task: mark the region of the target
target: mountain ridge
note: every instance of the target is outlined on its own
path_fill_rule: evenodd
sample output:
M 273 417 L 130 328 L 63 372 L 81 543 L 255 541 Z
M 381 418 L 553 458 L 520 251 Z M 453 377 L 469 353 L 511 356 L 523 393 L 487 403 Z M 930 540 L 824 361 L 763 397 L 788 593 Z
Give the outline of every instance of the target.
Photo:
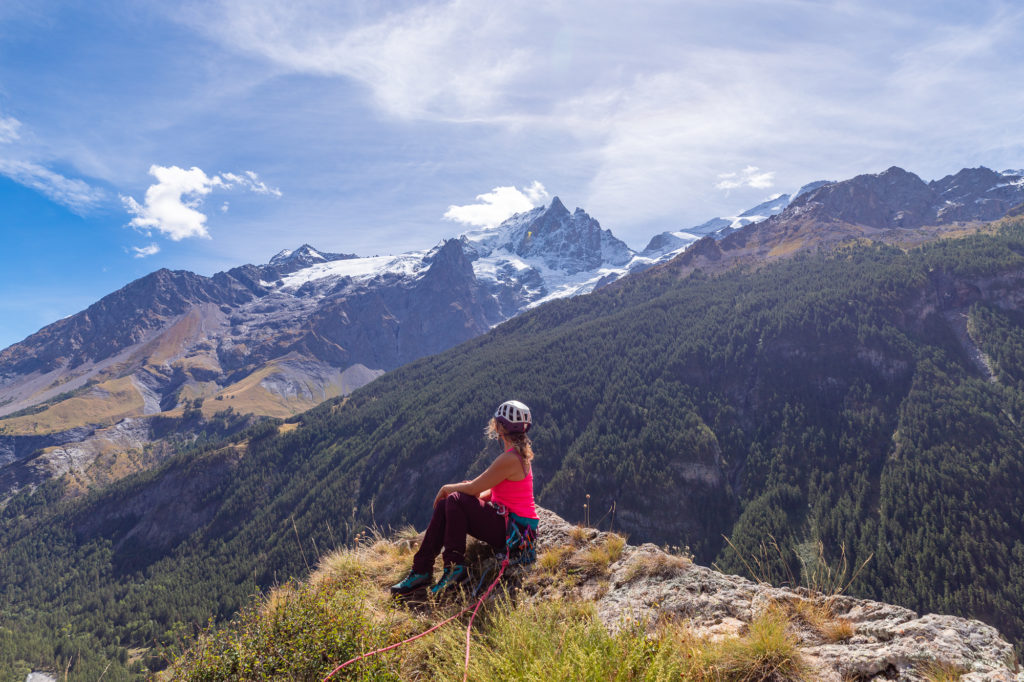
M 1024 176 L 997 173 L 986 168 L 966 169 L 927 184 L 914 174 L 894 166 L 880 173 L 859 175 L 849 180 L 827 183 L 803 193 L 780 212 L 761 221 L 743 226 L 716 240 L 705 237 L 671 261 L 656 266 L 685 276 L 697 269 L 717 272 L 734 267 L 755 267 L 803 252 L 834 248 L 863 239 L 906 246 L 917 245 L 976 228 L 985 222 L 1001 218 L 1024 202 Z
M 733 229 L 732 224 L 692 244 L 669 232 L 654 238 L 643 253 L 633 251 L 579 207 L 570 212 L 556 195 L 549 204 L 515 215 L 496 228 L 468 232 L 425 251 L 371 258 L 318 251 L 307 244 L 277 253 L 266 265 L 244 265 L 206 278 L 186 271 L 159 270 L 131 283 L 87 308 L 0 352 L 0 428 L 11 435 L 52 435 L 47 447 L 64 446 L 78 428 L 95 433 L 120 419 L 164 412 L 175 415 L 196 405 L 207 418 L 224 409 L 286 418 L 331 397 L 343 395 L 393 368 L 466 341 L 523 311 L 555 299 L 591 291 L 652 267 L 672 270 L 681 277 L 698 269 L 716 273 L 737 266 L 755 267 L 808 250 L 827 249 L 862 238 L 902 244 L 923 243 L 966 228 L 961 219 L 1003 214 L 1024 199 L 1024 179 L 984 168 L 966 169 L 929 183 L 895 166 L 881 173 L 861 175 L 846 181 L 809 183 L 791 200 L 783 194 L 744 212 L 745 220 L 779 211 L 765 219 Z M 56 470 L 45 451 L 35 470 Z
M 0 475 L 0 482 L 38 483 L 27 473 L 63 470 L 54 459 L 70 447 L 79 454 L 96 451 L 87 441 L 122 419 L 164 413 L 173 417 L 195 407 L 208 418 L 225 409 L 284 418 L 350 391 L 407 362 L 452 347 L 545 300 L 583 293 L 654 261 L 638 256 L 579 207 L 571 214 L 557 196 L 549 204 L 512 217 L 497 228 L 464 234 L 421 252 L 361 259 L 352 254 L 321 252 L 307 244 L 277 253 L 264 265 L 244 265 L 206 277 L 186 271 L 158 270 L 130 283 L 78 313 L 55 323 L 0 352 L 0 431 L 15 439 L 4 450 L 19 470 Z M 23 444 L 31 442 L 41 447 L 25 455 Z M 80 469 L 92 465 L 84 455 L 77 460 Z

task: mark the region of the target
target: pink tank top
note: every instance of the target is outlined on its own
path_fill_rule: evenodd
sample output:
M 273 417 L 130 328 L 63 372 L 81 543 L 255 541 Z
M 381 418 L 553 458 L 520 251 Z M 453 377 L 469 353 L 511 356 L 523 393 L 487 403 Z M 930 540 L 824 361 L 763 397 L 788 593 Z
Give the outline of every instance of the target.
M 507 479 L 492 487 L 491 502 L 503 504 L 510 512 L 522 517 L 534 519 L 538 518 L 534 502 L 532 466 L 529 466 L 526 477 L 519 481 L 512 481 Z

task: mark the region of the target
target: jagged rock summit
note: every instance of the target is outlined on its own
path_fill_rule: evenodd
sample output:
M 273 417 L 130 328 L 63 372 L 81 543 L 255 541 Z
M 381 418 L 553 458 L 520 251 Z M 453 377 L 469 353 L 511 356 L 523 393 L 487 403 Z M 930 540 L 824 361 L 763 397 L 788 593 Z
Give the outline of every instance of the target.
M 930 679 L 926 671 L 939 669 L 959 672 L 960 681 L 1023 682 L 1024 672 L 1017 672 L 1014 649 L 994 628 L 975 620 L 936 614 L 921 615 L 899 606 L 840 595 L 832 596 L 816 594 L 804 588 L 790 589 L 762 584 L 700 566 L 649 543 L 638 546 L 626 545 L 604 575 L 585 574 L 568 588 L 554 581 L 525 582 L 527 599 L 573 598 L 594 600 L 603 623 L 612 630 L 633 619 L 653 624 L 663 617 L 686 621 L 697 636 L 724 637 L 739 635 L 754 618 L 768 609 L 781 608 L 792 614 L 791 629 L 799 641 L 801 651 L 813 671 L 809 679 L 831 682 L 878 679 L 914 682 Z M 573 526 L 551 511 L 539 508 L 540 522 L 539 544 L 542 551 L 569 546 L 581 554 L 606 542 L 611 534 Z M 850 625 L 849 636 L 839 639 L 824 635 L 822 625 L 800 615 L 811 613 L 823 615 L 829 620 Z
M 623 266 L 629 263 L 635 254 L 621 241 L 614 237 L 610 231 L 602 229 L 599 223 L 579 207 L 571 214 L 558 197 L 554 197 L 547 208 L 542 207 L 529 212 L 511 229 L 507 231 L 509 242 L 505 245 L 515 254 L 525 258 L 538 257 L 549 268 L 562 270 L 571 275 L 595 269 L 603 265 Z

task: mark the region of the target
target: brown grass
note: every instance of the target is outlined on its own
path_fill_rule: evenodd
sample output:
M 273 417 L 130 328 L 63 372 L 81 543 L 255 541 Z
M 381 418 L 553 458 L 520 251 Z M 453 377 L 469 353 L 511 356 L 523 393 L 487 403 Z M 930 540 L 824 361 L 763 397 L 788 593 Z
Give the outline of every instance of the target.
M 577 551 L 570 560 L 570 565 L 581 572 L 588 575 L 602 575 L 607 573 L 611 565 L 618 561 L 622 554 L 625 544 L 625 538 L 617 534 L 609 533 L 600 543 L 592 544 Z
M 312 408 L 324 400 L 336 397 L 341 394 L 341 385 L 309 386 L 312 399 L 300 398 L 287 398 L 271 393 L 260 384 L 262 380 L 279 371 L 276 361 L 271 361 L 237 382 L 222 389 L 213 396 L 206 398 L 202 407 L 203 415 L 208 416 L 230 407 L 237 412 L 282 418 L 290 417 Z M 323 396 L 318 395 L 322 390 Z
M 918 672 L 922 675 L 927 682 L 955 682 L 961 679 L 967 671 L 960 666 L 946 662 L 933 661 L 921 666 Z
M 855 633 L 855 627 L 849 619 L 839 617 L 835 614 L 830 598 L 804 599 L 796 598 L 788 601 L 777 601 L 774 607 L 785 612 L 797 625 L 801 625 L 828 643 L 837 643 L 850 639 Z
M 598 532 L 593 529 L 579 525 L 571 527 L 569 534 L 569 540 L 574 547 L 579 547 L 587 543 Z
M 539 554 L 536 568 L 542 573 L 548 575 L 554 575 L 565 570 L 568 558 L 573 552 L 573 548 L 569 546 L 558 546 L 545 550 Z
M 624 578 L 624 582 L 630 582 L 637 579 L 648 577 L 668 578 L 677 575 L 691 566 L 692 562 L 691 558 L 661 553 L 636 553 L 630 559 Z
M 790 631 L 790 619 L 781 609 L 771 609 L 749 623 L 746 634 L 739 638 L 723 640 L 712 668 L 719 675 L 708 678 L 751 682 L 767 680 L 803 680 L 808 678 L 809 667 L 800 652 L 797 638 Z
M 81 395 L 72 397 L 55 404 L 38 413 L 0 420 L 0 425 L 5 427 L 7 433 L 22 435 L 52 433 L 90 424 L 100 424 L 111 425 L 126 417 L 141 415 L 144 407 L 143 398 L 128 377 L 100 383 L 87 390 Z

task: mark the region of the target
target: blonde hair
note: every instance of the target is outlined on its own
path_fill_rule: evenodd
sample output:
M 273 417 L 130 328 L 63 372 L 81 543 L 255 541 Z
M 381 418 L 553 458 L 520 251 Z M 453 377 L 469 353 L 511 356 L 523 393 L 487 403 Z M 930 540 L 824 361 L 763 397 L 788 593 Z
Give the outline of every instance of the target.
M 485 430 L 485 434 L 488 439 L 495 440 L 505 439 L 514 447 L 519 455 L 527 462 L 531 462 L 534 456 L 532 448 L 532 444 L 526 433 L 522 432 L 509 432 L 504 427 L 496 418 L 491 418 Z

